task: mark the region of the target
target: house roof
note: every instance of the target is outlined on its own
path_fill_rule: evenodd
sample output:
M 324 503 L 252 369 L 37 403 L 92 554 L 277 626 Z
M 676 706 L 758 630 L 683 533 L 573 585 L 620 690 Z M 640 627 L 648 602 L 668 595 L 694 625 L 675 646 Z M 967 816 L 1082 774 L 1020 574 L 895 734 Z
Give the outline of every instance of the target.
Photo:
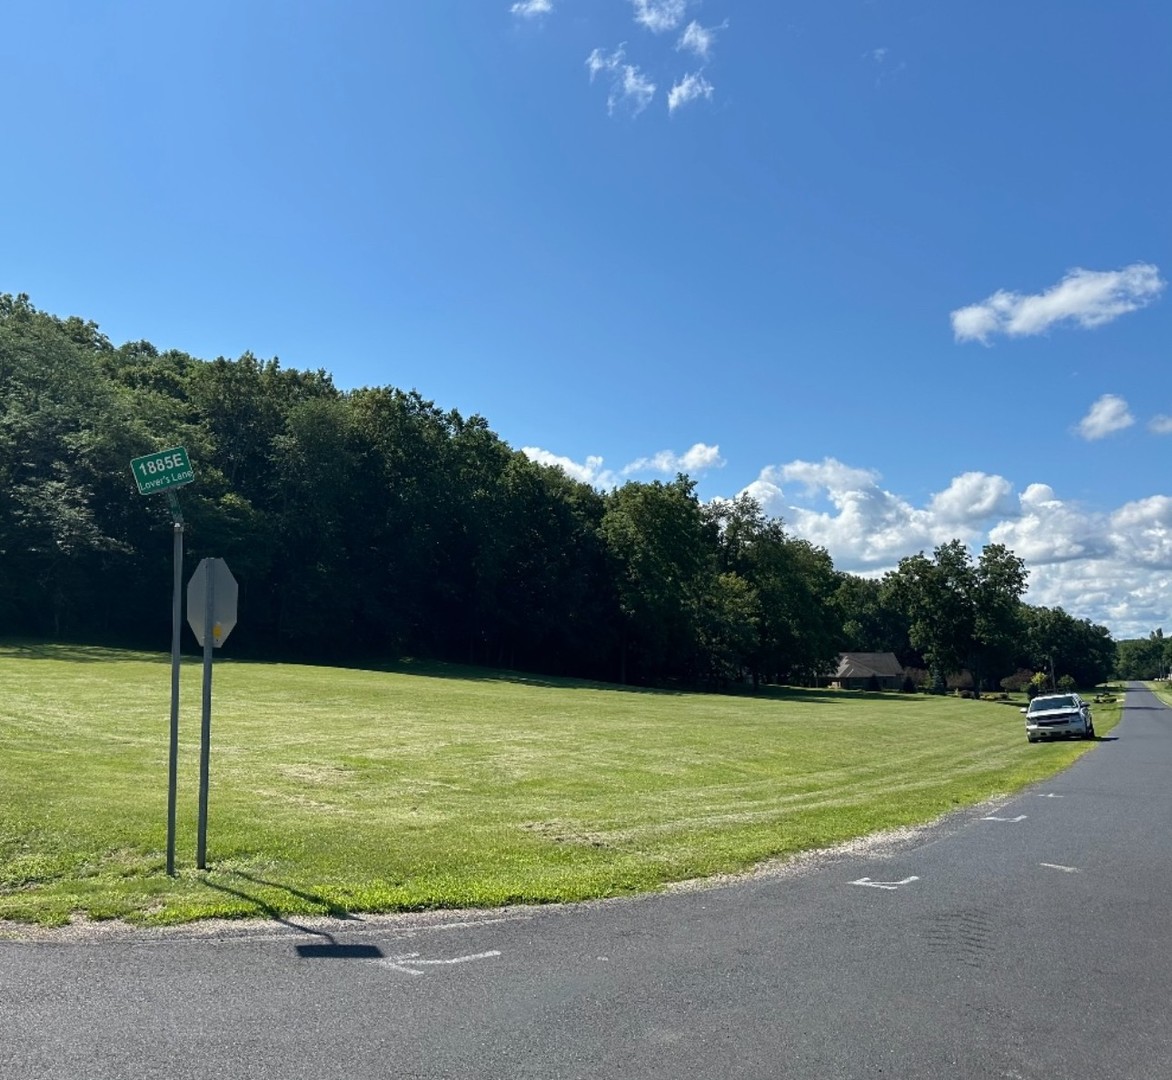
M 835 678 L 868 678 L 873 675 L 879 677 L 897 677 L 903 675 L 903 667 L 892 652 L 867 652 L 865 653 L 840 653 L 839 664 Z

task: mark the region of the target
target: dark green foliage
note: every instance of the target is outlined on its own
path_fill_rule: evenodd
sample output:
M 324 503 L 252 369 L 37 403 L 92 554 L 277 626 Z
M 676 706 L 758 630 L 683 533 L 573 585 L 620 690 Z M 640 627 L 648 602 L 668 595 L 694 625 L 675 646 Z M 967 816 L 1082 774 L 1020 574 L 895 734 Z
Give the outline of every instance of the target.
M 169 640 L 171 520 L 164 498 L 138 496 L 127 466 L 132 457 L 169 444 L 187 446 L 198 480 L 180 493 L 186 524 L 186 577 L 201 556 L 225 557 L 241 585 L 241 620 L 232 640 L 237 654 L 380 659 L 408 654 L 610 678 L 618 676 L 622 619 L 619 590 L 602 528 L 608 498 L 510 449 L 478 418 L 443 411 L 416 393 L 376 387 L 340 393 L 326 373 L 289 370 L 251 355 L 205 362 L 140 341 L 114 348 L 93 323 L 42 314 L 24 297 L 1 296 L 0 309 L 0 632 L 150 644 Z M 678 671 L 653 656 L 632 674 L 653 680 Z M 686 673 L 703 667 L 690 656 Z
M 1162 628 L 1156 628 L 1147 638 L 1126 640 L 1117 643 L 1114 664 L 1114 672 L 1120 678 L 1130 680 L 1148 680 L 1165 678 L 1172 667 L 1172 638 L 1164 638 Z
M 751 497 L 743 496 L 731 501 L 717 501 L 704 508 L 705 516 L 718 532 L 718 569 L 745 583 L 739 666 L 750 674 L 755 687 L 762 681 L 784 681 L 805 684 L 833 671 L 840 648 L 840 618 L 831 601 L 839 584 L 827 551 L 785 534 L 781 521 L 767 518 Z
M 629 482 L 608 495 L 600 530 L 617 588 L 620 616 L 619 634 L 620 678 L 625 681 L 634 668 L 658 676 L 694 677 L 706 673 L 700 652 L 706 639 L 717 655 L 710 658 L 719 666 L 728 619 L 737 619 L 738 599 L 717 594 L 717 585 L 712 577 L 717 533 L 705 519 L 691 479 L 680 476 L 670 484 Z
M 110 346 L 92 325 L 76 319 L 58 320 L 37 312 L 25 297 L 0 296 L 0 618 L 18 628 L 59 636 L 81 629 L 81 621 L 104 621 L 111 613 L 101 610 L 104 575 L 125 564 L 132 549 L 125 535 L 140 516 L 116 498 L 118 472 L 135 452 L 132 405 L 103 372 L 99 358 Z
M 967 667 L 980 682 L 1028 664 L 1051 666 L 1086 686 L 1115 653 L 1106 630 L 1018 602 L 1025 573 L 1012 552 L 987 547 L 975 566 L 959 541 L 907 561 L 883 583 L 837 573 L 826 551 L 788 534 L 748 496 L 702 505 L 690 479 L 625 485 L 605 494 L 513 451 L 479 417 L 444 411 L 418 394 L 387 387 L 339 391 L 326 371 L 296 371 L 252 355 L 204 361 L 139 340 L 115 348 L 93 322 L 40 313 L 25 296 L 0 295 L 0 633 L 163 647 L 169 640 L 172 525 L 165 498 L 139 496 L 128 469 L 130 458 L 177 443 L 187 447 L 198 479 L 180 493 L 186 524 L 186 579 L 202 556 L 224 557 L 240 583 L 240 619 L 231 641 L 235 654 L 380 661 L 407 655 L 621 681 L 726 686 L 740 681 L 812 683 L 833 670 L 839 650 L 894 651 L 905 665 L 931 665 L 938 681 Z
M 920 651 L 931 673 L 934 690 L 944 690 L 948 677 L 967 671 L 976 690 L 1010 661 L 1016 643 L 1020 638 L 1021 596 L 1025 589 L 1026 573 L 1023 562 L 1001 545 L 986 545 L 975 564 L 963 543 L 956 539 L 937 548 L 930 560 L 923 553 L 901 560 L 898 570 L 886 576 L 883 585 L 885 601 L 904 613 L 908 623 L 910 644 Z
M 840 650 L 850 652 L 892 652 L 905 664 L 920 664 L 923 658 L 909 641 L 910 627 L 906 612 L 894 602 L 883 582 L 847 574 L 838 574 L 836 587 L 831 601 L 840 631 Z
M 1111 675 L 1115 663 L 1116 647 L 1106 628 L 1071 616 L 1061 608 L 1023 607 L 1021 614 L 1024 631 L 1019 658 L 1022 667 L 1029 666 L 1046 676 L 1052 689 L 1058 676 L 1070 675 L 1079 687 L 1092 687 L 1106 681 Z

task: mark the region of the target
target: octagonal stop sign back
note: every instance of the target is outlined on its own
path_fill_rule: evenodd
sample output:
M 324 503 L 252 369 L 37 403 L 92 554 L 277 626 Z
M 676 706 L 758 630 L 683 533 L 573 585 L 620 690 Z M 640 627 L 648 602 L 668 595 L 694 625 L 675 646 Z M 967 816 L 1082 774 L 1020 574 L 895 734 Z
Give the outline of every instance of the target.
M 205 623 L 209 589 L 211 593 L 211 634 L 213 647 L 220 647 L 236 624 L 237 614 L 238 585 L 224 560 L 217 558 L 203 558 L 187 584 L 187 620 L 202 648 L 205 638 Z

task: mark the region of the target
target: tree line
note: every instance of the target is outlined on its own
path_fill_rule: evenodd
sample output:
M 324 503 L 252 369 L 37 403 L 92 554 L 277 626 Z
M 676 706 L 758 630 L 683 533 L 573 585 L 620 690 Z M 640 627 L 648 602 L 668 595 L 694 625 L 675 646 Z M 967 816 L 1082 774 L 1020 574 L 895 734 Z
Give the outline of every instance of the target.
M 1117 673 L 1122 678 L 1132 680 L 1145 680 L 1168 679 L 1172 670 L 1172 639 L 1164 636 L 1162 628 L 1157 628 L 1146 638 L 1123 640 L 1117 643 Z
M 414 656 L 632 683 L 811 682 L 833 671 L 839 651 L 891 651 L 938 689 L 962 670 L 986 690 L 1039 670 L 1089 686 L 1108 677 L 1116 654 L 1107 630 L 1062 611 L 1023 604 L 1027 573 L 1023 562 L 1002 545 L 987 545 L 975 559 L 959 540 L 911 557 L 878 581 L 837 571 L 825 550 L 791 535 L 748 496 L 702 503 L 692 479 L 628 483 L 603 493 L 508 447 L 481 417 L 442 409 L 416 392 L 386 386 L 339 390 L 326 370 L 298 371 L 252 355 L 207 361 L 140 341 L 114 346 L 94 322 L 42 313 L 24 296 L 0 295 L 0 634 L 160 646 L 170 633 L 171 517 L 164 497 L 137 495 L 129 459 L 172 445 L 186 446 L 198 480 L 180 492 L 187 539 L 187 576 L 204 555 L 226 558 L 240 584 L 240 617 L 233 650 L 254 655 L 325 660 Z

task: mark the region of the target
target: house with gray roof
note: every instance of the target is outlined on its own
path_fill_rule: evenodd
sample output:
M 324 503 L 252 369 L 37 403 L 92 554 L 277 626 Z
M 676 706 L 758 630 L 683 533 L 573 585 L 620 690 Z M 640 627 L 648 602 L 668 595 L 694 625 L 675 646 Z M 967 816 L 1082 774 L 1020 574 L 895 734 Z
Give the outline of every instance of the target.
M 889 652 L 855 652 L 839 654 L 838 669 L 831 679 L 831 685 L 844 689 L 865 690 L 874 687 L 872 679 L 876 680 L 880 689 L 889 690 L 901 690 L 904 677 L 903 667 L 894 654 Z

